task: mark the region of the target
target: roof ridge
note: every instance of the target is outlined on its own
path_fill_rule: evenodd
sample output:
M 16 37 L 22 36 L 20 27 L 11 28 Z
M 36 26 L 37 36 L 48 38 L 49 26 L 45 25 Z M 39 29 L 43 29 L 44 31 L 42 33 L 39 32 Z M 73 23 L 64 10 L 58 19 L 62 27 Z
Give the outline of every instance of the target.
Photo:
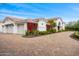
M 7 16 L 4 18 L 9 18 L 14 19 L 12 18 L 17 19 L 23 20 L 23 18 L 16 17 L 12 16 Z

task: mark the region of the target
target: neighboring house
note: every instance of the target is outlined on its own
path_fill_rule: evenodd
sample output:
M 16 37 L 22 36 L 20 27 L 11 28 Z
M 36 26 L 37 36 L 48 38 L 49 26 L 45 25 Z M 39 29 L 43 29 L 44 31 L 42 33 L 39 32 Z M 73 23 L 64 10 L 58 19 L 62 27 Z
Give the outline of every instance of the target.
M 56 23 L 56 27 L 55 27 L 57 31 L 60 30 L 65 30 L 65 24 L 63 20 L 59 17 L 53 19 L 56 19 L 54 20 Z
M 47 22 L 48 20 L 43 18 L 33 19 L 24 19 L 13 17 L 7 17 L 3 20 L 4 21 L 0 23 L 0 31 L 4 33 L 10 33 L 21 34 L 25 34 L 25 31 L 29 30 L 28 31 L 36 30 L 41 31 L 45 31 L 51 27 Z M 62 19 L 58 17 L 57 19 L 56 17 L 54 21 L 56 22 L 56 27 L 54 28 L 58 31 L 59 30 L 64 30 L 65 28 L 64 21 L 63 23 Z
M 65 30 L 65 24 L 63 20 L 61 19 L 63 18 L 58 17 L 47 19 L 49 20 L 53 20 L 56 24 L 55 28 L 54 26 L 53 28 L 57 30 L 55 31 L 64 30 Z

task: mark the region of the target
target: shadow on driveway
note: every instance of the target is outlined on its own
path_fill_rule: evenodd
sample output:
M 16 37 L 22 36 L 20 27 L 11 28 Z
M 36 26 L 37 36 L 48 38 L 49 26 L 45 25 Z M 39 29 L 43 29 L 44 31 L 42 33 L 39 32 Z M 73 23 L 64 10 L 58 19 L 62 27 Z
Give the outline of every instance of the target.
M 76 40 L 79 41 L 79 40 L 74 34 L 74 33 L 70 35 L 71 38 Z

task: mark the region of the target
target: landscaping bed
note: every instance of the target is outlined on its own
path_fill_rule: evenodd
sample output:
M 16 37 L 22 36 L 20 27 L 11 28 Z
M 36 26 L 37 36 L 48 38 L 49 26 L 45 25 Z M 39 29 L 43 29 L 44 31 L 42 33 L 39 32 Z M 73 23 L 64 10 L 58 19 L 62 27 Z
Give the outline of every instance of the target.
M 56 30 L 54 28 L 53 30 L 41 31 L 34 30 L 30 31 L 26 31 L 25 35 L 22 37 L 33 37 L 45 35 L 53 33 L 56 33 Z
M 56 29 L 51 29 L 53 30 L 41 31 L 34 30 L 30 31 L 26 31 L 25 35 L 22 37 L 28 37 L 28 38 L 40 36 L 44 35 L 48 35 L 49 34 L 61 32 L 65 31 L 66 30 L 61 30 L 60 32 L 60 30 L 57 32 Z

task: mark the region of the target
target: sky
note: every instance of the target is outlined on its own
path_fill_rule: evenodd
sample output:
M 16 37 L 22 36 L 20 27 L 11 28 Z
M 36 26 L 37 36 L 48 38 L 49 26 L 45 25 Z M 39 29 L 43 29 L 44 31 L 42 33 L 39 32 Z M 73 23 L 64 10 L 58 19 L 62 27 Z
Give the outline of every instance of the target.
M 60 17 L 66 22 L 72 21 L 79 20 L 79 4 L 77 3 L 0 3 L 0 20 L 2 20 L 7 16 L 12 16 L 22 18 L 47 18 Z

